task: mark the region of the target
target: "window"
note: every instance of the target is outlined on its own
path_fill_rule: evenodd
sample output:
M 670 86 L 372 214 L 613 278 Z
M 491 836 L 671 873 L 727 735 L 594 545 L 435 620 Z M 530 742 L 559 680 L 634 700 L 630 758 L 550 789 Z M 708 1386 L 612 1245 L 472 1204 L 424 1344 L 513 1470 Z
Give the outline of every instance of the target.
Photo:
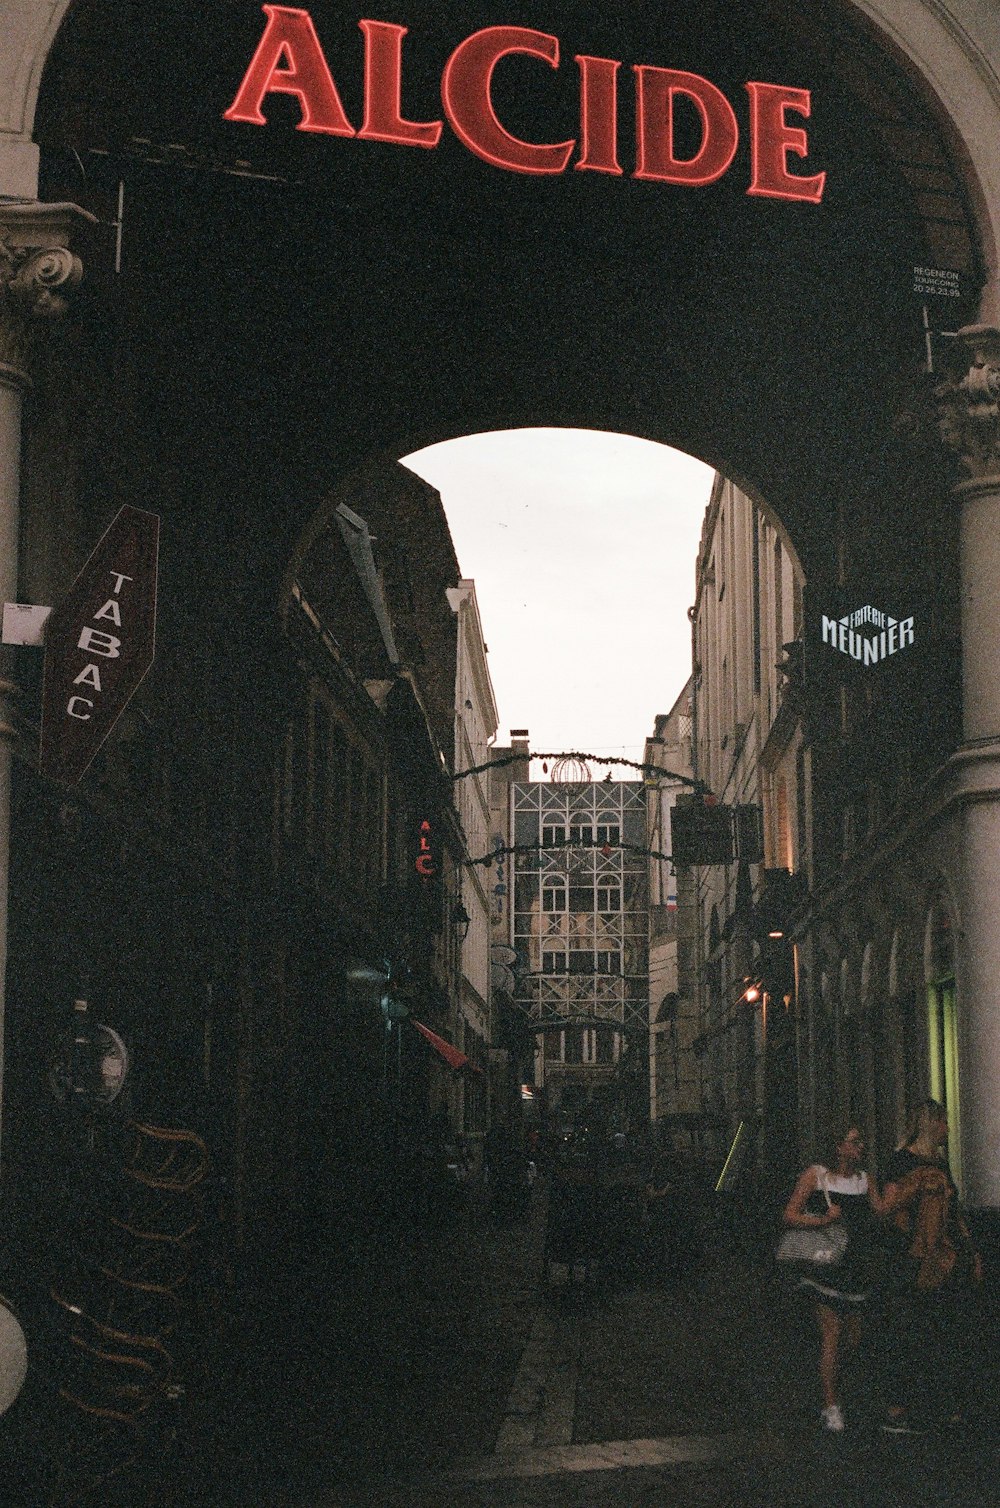
M 330 719 L 326 707 L 318 700 L 312 704 L 312 762 L 311 807 L 309 828 L 310 846 L 314 852 L 321 854 L 325 852 L 327 842 L 328 798 L 330 775 Z
M 594 1032 L 595 1042 L 595 1048 L 594 1061 L 601 1064 L 611 1064 L 614 1059 L 614 1033 L 609 1030 L 599 1029 Z
M 369 770 L 366 777 L 367 843 L 367 866 L 370 877 L 377 881 L 381 879 L 382 871 L 382 835 L 381 784 L 379 776 L 374 770 Z
M 556 949 L 549 947 L 545 947 L 542 952 L 541 959 L 541 969 L 544 974 L 551 975 L 566 974 L 567 968 L 566 951 L 561 948 Z
M 776 852 L 777 866 L 789 870 L 794 869 L 794 856 L 792 844 L 792 836 L 787 784 L 784 776 L 778 776 L 776 783 L 775 793 L 776 799 Z
M 308 765 L 308 730 L 304 713 L 300 712 L 289 722 L 285 742 L 285 780 L 283 822 L 285 838 L 294 843 L 299 840 L 305 824 Z
M 621 909 L 621 889 L 617 880 L 599 879 L 597 887 L 597 911 L 601 913 L 619 913 Z
M 564 1062 L 568 1064 L 583 1064 L 583 1031 L 578 1028 L 566 1028 L 563 1033 L 564 1043 Z
M 621 842 L 620 829 L 619 824 L 599 824 L 596 833 L 597 841 L 599 845 L 619 846 Z
M 336 722 L 332 725 L 329 752 L 330 786 L 330 819 L 327 830 L 326 860 L 329 865 L 334 868 L 339 864 L 343 832 L 343 824 L 346 799 L 346 746 L 342 727 Z
M 591 824 L 574 824 L 570 824 L 570 842 L 576 844 L 589 844 L 593 839 L 593 829 Z
M 361 796 L 360 787 L 360 761 L 357 749 L 349 744 L 347 748 L 346 761 L 344 811 L 343 817 L 349 863 L 352 867 L 357 863 Z
M 621 974 L 622 970 L 620 954 L 616 951 L 607 950 L 596 952 L 596 973 L 601 974 L 612 975 Z
M 567 890 L 565 878 L 543 880 L 542 891 L 542 909 L 546 912 L 565 912 L 567 908 Z
M 564 824 L 547 824 L 542 825 L 541 840 L 543 847 L 550 846 L 559 846 L 565 842 L 566 833 Z

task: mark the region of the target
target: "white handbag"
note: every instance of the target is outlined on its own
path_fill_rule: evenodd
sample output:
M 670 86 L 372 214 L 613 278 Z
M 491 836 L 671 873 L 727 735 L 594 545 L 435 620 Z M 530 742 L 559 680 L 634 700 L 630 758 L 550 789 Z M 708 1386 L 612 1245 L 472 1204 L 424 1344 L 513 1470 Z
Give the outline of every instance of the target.
M 787 1229 L 780 1238 L 775 1253 L 776 1262 L 795 1264 L 808 1268 L 825 1269 L 834 1268 L 843 1258 L 848 1242 L 848 1231 L 841 1221 L 837 1221 L 822 1227 L 804 1227 Z M 824 1171 L 822 1187 L 828 1208 L 832 1205 Z

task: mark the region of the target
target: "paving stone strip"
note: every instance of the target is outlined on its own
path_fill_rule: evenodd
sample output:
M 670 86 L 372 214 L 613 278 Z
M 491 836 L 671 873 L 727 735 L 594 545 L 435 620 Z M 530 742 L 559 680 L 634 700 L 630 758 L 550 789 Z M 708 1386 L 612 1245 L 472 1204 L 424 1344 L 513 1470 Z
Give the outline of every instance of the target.
M 495 1454 L 502 1456 L 536 1445 L 547 1446 L 569 1445 L 572 1438 L 582 1339 L 581 1325 L 561 1325 L 552 1314 L 543 1309 L 538 1311 L 526 1346 L 517 1369 L 497 1438 Z
M 782 1442 L 744 1433 L 711 1436 L 699 1435 L 678 1436 L 662 1439 L 641 1439 L 603 1442 L 584 1445 L 564 1445 L 498 1450 L 493 1456 L 452 1468 L 444 1476 L 451 1481 L 478 1481 L 633 1468 L 687 1465 L 713 1465 L 725 1462 L 783 1454 Z

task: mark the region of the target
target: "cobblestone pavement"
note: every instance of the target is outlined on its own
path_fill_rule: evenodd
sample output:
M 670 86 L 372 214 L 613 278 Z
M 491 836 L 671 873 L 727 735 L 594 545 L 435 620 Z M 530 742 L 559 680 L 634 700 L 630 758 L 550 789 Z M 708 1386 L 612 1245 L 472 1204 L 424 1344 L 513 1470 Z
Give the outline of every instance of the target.
M 976 1430 L 961 1438 L 932 1433 L 899 1441 L 880 1434 L 876 1326 L 844 1383 L 850 1428 L 838 1439 L 819 1432 L 811 1314 L 791 1303 L 765 1267 L 737 1262 L 708 1269 L 683 1293 L 651 1282 L 634 1272 L 602 1302 L 566 1286 L 536 1306 L 532 1328 L 499 1414 L 493 1448 L 474 1457 L 464 1450 L 442 1470 L 347 1483 L 316 1500 L 315 1508 L 585 1508 L 638 1508 L 642 1505 L 750 1508 L 813 1504 L 827 1508 L 912 1508 L 915 1504 L 970 1508 L 999 1501 L 995 1389 Z
M 980 1508 L 998 1501 L 996 1354 L 985 1327 L 971 1364 L 980 1370 L 984 1417 L 970 1435 L 887 1439 L 876 1430 L 878 1332 L 873 1327 L 844 1386 L 850 1428 L 839 1438 L 819 1432 L 812 1322 L 775 1286 L 766 1267 L 714 1243 L 727 1260 L 699 1270 L 685 1291 L 665 1286 L 634 1267 L 599 1296 L 556 1267 L 551 1291 L 542 1282 L 543 1194 L 525 1224 L 460 1223 L 412 1242 L 405 1268 L 354 1274 L 350 1305 L 331 1303 L 328 1270 L 321 1260 L 306 1261 L 289 1278 L 283 1322 L 241 1335 L 232 1371 L 186 1435 L 181 1459 L 166 1461 L 151 1496 L 125 1499 L 134 1508 L 359 1508 L 638 1508 L 642 1505 L 861 1508 Z

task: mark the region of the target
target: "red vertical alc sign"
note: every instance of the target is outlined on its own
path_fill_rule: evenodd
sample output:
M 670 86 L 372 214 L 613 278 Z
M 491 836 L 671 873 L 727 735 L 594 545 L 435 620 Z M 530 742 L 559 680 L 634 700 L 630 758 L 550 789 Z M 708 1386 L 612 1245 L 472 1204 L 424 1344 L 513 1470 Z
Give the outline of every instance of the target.
M 119 511 L 66 596 L 53 610 L 47 623 L 42 704 L 40 773 L 71 785 L 79 781 L 154 661 L 159 520 L 158 516 L 127 505 Z

